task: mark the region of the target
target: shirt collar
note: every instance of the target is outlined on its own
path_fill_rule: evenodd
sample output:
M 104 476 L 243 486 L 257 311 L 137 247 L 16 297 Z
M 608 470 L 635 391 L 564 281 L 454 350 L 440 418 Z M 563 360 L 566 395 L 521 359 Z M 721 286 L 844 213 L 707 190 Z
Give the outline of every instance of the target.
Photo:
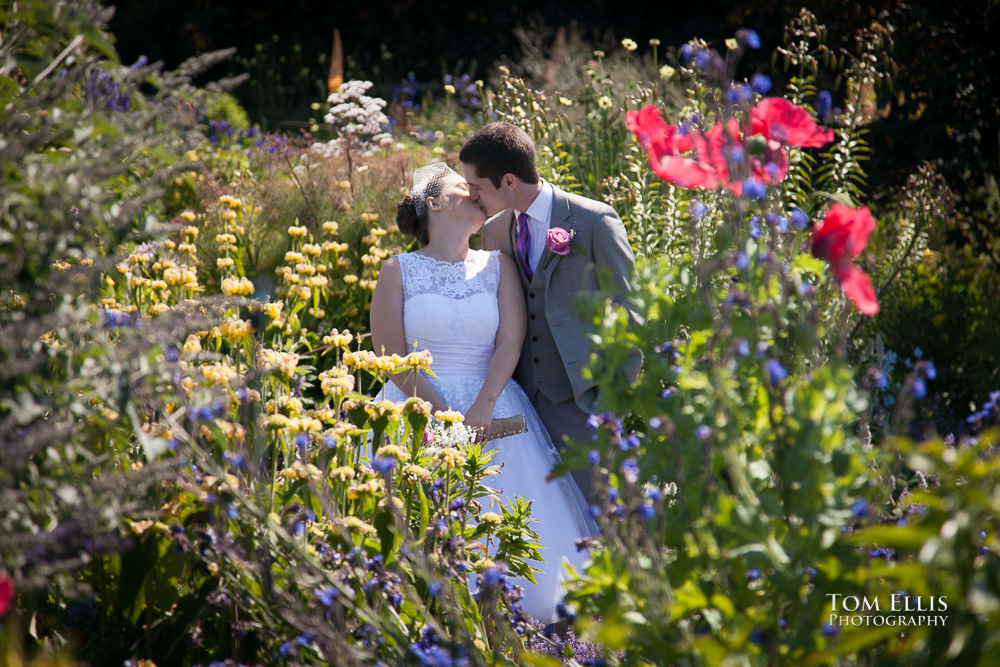
M 554 197 L 553 186 L 541 178 L 542 188 L 536 196 L 525 212 L 530 218 L 549 225 Z M 520 212 L 516 212 L 515 219 L 518 217 Z

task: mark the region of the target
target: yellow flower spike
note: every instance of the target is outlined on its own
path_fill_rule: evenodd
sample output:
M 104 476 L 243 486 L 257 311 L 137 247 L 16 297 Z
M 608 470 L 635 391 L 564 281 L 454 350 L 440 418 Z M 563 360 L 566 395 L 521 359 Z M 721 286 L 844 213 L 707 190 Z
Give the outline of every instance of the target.
M 323 229 L 331 234 L 336 234 L 339 229 L 339 224 L 334 221 L 328 221 L 323 223 Z
M 294 237 L 303 237 L 307 236 L 308 232 L 307 228 L 303 226 L 290 226 L 287 230 L 288 235 Z
M 303 247 L 303 253 L 307 255 L 318 256 L 322 254 L 322 249 L 320 245 L 316 244 L 304 244 Z
M 351 375 L 346 367 L 338 366 L 326 371 L 320 373 L 321 387 L 324 394 L 331 397 L 342 396 L 353 391 L 355 384 L 355 377 Z
M 453 410 L 440 411 L 440 410 L 434 413 L 435 418 L 439 421 L 449 423 L 459 423 L 464 421 L 464 415 L 460 412 Z
M 217 266 L 220 270 L 233 267 L 235 263 L 233 259 L 228 257 L 221 257 L 216 260 Z
M 195 221 L 196 217 L 195 213 L 189 210 L 185 210 L 180 213 L 180 218 L 186 221 L 191 222 Z M 187 232 L 187 228 L 184 231 L 185 235 Z

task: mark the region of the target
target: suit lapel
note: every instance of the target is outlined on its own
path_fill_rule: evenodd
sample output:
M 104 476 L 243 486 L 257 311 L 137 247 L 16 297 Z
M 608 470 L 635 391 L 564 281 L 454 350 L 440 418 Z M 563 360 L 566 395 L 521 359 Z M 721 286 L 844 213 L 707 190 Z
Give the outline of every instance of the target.
M 568 198 L 562 190 L 553 186 L 553 202 L 549 228 L 561 227 L 572 234 L 573 229 L 572 210 Z M 544 271 L 544 282 L 547 294 L 548 286 L 551 276 L 562 256 L 552 254 L 550 249 L 546 247 L 539 262 L 539 270 Z

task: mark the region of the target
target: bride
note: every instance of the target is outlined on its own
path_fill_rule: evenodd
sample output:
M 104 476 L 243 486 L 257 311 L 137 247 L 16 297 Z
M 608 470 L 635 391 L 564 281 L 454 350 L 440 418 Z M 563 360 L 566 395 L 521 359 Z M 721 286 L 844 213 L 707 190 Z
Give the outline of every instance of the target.
M 493 460 L 504 463 L 500 483 L 505 502 L 519 496 L 533 501 L 532 514 L 540 522 L 533 524 L 546 555 L 543 572 L 536 574 L 537 586 L 524 582 L 523 609 L 544 623 L 552 620 L 561 595 L 562 558 L 581 568 L 587 556 L 576 551 L 574 541 L 593 532 L 582 496 L 569 475 L 547 483 L 545 477 L 560 457 L 523 391 L 510 377 L 517 363 L 526 328 L 526 309 L 516 266 L 510 258 L 497 251 L 470 250 L 469 239 L 485 223 L 485 214 L 471 198 L 466 180 L 443 163 L 433 163 L 414 171 L 412 192 L 398 204 L 397 223 L 401 231 L 418 239 L 421 249 L 388 259 L 381 270 L 371 304 L 371 331 L 375 353 L 405 355 L 415 350 L 430 350 L 436 378 L 421 374 L 396 375 L 384 391 L 387 399 L 399 402 L 414 394 L 430 402 L 435 410 L 455 409 L 465 414 L 465 425 L 481 430 L 481 438 L 488 439 L 492 418 L 524 414 L 528 432 L 494 441 L 499 451 Z

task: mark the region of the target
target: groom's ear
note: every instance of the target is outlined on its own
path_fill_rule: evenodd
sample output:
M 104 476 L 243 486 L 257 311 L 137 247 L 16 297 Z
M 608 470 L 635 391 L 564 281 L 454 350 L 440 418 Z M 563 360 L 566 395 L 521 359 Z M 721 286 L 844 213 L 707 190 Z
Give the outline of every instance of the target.
M 515 190 L 520 181 L 515 175 L 511 173 L 507 173 L 502 177 L 501 181 L 501 185 L 504 189 L 512 191 Z

